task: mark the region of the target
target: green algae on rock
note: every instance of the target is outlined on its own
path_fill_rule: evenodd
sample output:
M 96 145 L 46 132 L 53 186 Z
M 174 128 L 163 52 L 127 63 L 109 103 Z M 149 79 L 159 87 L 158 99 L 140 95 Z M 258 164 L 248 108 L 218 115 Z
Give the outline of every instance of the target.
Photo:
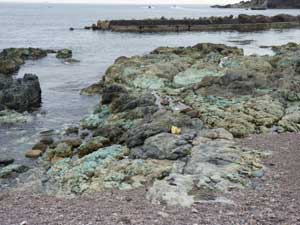
M 73 161 L 69 158 L 60 161 L 53 165 L 47 173 L 51 182 L 55 184 L 52 188 L 59 193 L 64 194 L 81 194 L 85 192 L 100 191 L 111 188 L 127 189 L 141 186 L 157 177 L 161 177 L 164 172 L 170 171 L 171 167 L 171 163 L 162 161 L 148 160 L 149 161 L 139 160 L 133 160 L 123 159 L 128 152 L 128 148 L 118 145 L 112 145 L 112 146 L 101 148 L 97 151 L 90 154 L 80 159 Z
M 101 169 L 106 167 L 106 165 L 120 155 L 124 154 L 125 149 L 121 146 L 114 145 L 106 148 L 101 149 L 82 158 L 75 161 L 72 161 L 69 157 L 54 164 L 47 173 L 50 178 L 56 182 L 59 186 L 58 188 L 62 191 L 66 190 L 69 194 L 74 193 L 82 193 L 88 188 L 89 178 L 93 177 L 94 174 L 97 169 Z

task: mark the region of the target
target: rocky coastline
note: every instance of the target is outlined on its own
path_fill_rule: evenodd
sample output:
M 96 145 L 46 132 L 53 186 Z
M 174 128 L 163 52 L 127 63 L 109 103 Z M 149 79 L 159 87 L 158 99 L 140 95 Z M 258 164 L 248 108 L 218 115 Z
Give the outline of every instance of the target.
M 214 5 L 210 7 L 215 8 L 244 8 L 248 9 L 250 8 L 255 10 L 256 9 L 298 9 L 300 8 L 300 4 L 299 1 L 295 0 L 253 0 L 249 1 L 242 1 L 238 3 L 233 4 L 221 5 Z
M 248 31 L 291 28 L 298 27 L 300 26 L 300 17 L 283 14 L 274 16 L 252 15 L 241 14 L 238 16 L 214 17 L 194 19 L 169 19 L 165 18 L 155 19 L 131 20 L 123 20 L 99 21 L 91 26 L 86 26 L 85 29 L 99 30 L 117 32 L 176 32 L 199 31 L 220 31 L 225 30 Z
M 120 57 L 107 70 L 101 81 L 83 90 L 82 94 L 101 94 L 101 100 L 94 113 L 82 119 L 79 126 L 69 127 L 58 136 L 45 135 L 26 153 L 27 157 L 37 160 L 39 166 L 30 169 L 21 167 L 16 168 L 9 160 L 0 170 L 0 180 L 14 179 L 17 175 L 20 183 L 16 188 L 22 190 L 30 186 L 30 190 L 60 196 L 82 195 L 109 190 L 128 190 L 146 186 L 148 190 L 146 196 L 149 201 L 156 204 L 178 205 L 188 207 L 203 201 L 224 202 L 223 194 L 249 186 L 253 178 L 260 179 L 268 168 L 262 164 L 262 159 L 271 153 L 263 149 L 258 150 L 242 147 L 237 144 L 235 139 L 255 134 L 294 132 L 300 131 L 300 96 L 299 92 L 300 78 L 300 45 L 295 43 L 272 47 L 275 54 L 271 56 L 245 56 L 242 49 L 218 44 L 201 43 L 191 47 L 181 47 L 175 48 L 161 47 L 144 56 Z

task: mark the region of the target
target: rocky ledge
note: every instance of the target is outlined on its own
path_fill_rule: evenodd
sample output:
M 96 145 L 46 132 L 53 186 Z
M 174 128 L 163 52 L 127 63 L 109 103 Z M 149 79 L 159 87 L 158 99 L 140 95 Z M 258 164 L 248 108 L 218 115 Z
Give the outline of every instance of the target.
M 241 147 L 235 143 L 234 137 L 244 137 L 254 133 L 285 132 L 300 132 L 300 45 L 294 43 L 272 48 L 276 54 L 272 56 L 245 56 L 242 49 L 223 45 L 202 43 L 191 47 L 172 48 L 162 47 L 144 56 L 120 57 L 107 70 L 102 81 L 83 90 L 82 94 L 101 94 L 101 101 L 94 113 L 83 118 L 78 127 L 70 127 L 56 137 L 45 136 L 25 154 L 28 157 L 37 159 L 42 167 L 29 170 L 24 177 L 31 178 L 21 185 L 23 189 L 29 181 L 30 189 L 57 195 L 79 195 L 111 189 L 126 190 L 148 185 L 147 197 L 151 202 L 172 205 L 190 206 L 196 202 L 213 201 L 231 202 L 221 197 L 223 193 L 250 185 L 252 178 L 261 178 L 267 169 L 261 163 L 261 159 L 270 153 L 264 150 L 259 151 Z M 11 176 L 4 168 L 5 178 Z
M 172 32 L 195 31 L 227 30 L 250 31 L 256 30 L 275 29 L 291 28 L 300 26 L 300 16 L 294 16 L 283 14 L 274 16 L 252 15 L 241 14 L 237 17 L 230 16 L 226 17 L 214 17 L 194 19 L 168 19 L 164 18 L 158 19 L 129 20 L 121 20 L 99 21 L 91 26 L 84 27 L 85 29 L 100 30 L 109 30 L 115 32 Z
M 300 7 L 300 2 L 297 0 L 253 0 L 249 1 L 242 1 L 239 3 L 223 5 L 214 5 L 211 7 L 216 8 L 243 8 L 262 9 L 268 9 L 266 8 L 275 9 L 299 9 Z

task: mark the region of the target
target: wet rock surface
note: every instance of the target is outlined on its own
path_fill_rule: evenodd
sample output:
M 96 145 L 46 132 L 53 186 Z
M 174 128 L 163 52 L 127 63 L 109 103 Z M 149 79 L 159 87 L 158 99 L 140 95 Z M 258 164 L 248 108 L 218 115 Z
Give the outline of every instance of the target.
M 27 111 L 31 111 L 36 108 L 40 107 L 42 101 L 41 98 L 41 90 L 39 80 L 37 76 L 32 74 L 25 74 L 23 78 L 14 79 L 0 76 L 0 104 L 5 108 L 22 112 Z
M 61 196 L 78 195 L 112 189 L 126 190 L 144 186 L 148 186 L 147 199 L 154 203 L 188 207 L 203 202 L 221 201 L 220 196 L 227 194 L 234 190 L 246 188 L 252 185 L 252 180 L 262 178 L 268 169 L 262 163 L 262 159 L 269 154 L 265 149 L 259 150 L 238 146 L 233 137 L 243 137 L 257 133 L 299 131 L 299 114 L 298 81 L 299 76 L 298 69 L 300 50 L 300 45 L 293 43 L 273 48 L 276 53 L 272 56 L 244 56 L 241 49 L 223 45 L 203 43 L 192 47 L 180 48 L 159 48 L 144 56 L 122 57 L 109 67 L 100 85 L 93 86 L 93 92 L 101 94 L 101 100 L 94 112 L 81 120 L 79 128 L 69 127 L 57 137 L 53 138 L 49 136 L 43 137 L 32 149 L 43 153 L 38 160 L 40 167 L 28 171 L 34 181 L 32 187 L 36 190 Z M 38 171 L 43 171 L 42 176 Z

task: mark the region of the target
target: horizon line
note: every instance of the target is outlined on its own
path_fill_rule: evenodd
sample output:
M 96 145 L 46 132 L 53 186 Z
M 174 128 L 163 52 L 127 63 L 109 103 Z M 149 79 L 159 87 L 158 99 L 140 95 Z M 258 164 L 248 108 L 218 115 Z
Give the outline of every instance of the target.
M 72 1 L 72 0 L 69 2 L 65 1 L 51 0 L 46 0 L 38 2 L 39 1 L 22 0 L 24 1 L 16 0 L 0 0 L 0 5 L 1 3 L 10 4 L 83 4 L 102 5 L 174 5 L 215 5 L 215 3 L 211 3 L 207 2 L 206 3 L 196 2 L 192 2 L 196 0 L 192 0 L 186 3 L 178 2 L 173 2 L 175 3 L 169 2 L 163 2 L 164 0 L 161 2 L 156 2 L 150 3 L 152 2 L 139 3 L 127 1 L 123 2 L 122 1 L 118 2 L 111 2 L 107 3 L 103 2 L 90 2 L 92 1 L 87 2 L 81 1 L 83 2 L 77 1 Z M 225 4 L 227 3 L 222 3 Z

